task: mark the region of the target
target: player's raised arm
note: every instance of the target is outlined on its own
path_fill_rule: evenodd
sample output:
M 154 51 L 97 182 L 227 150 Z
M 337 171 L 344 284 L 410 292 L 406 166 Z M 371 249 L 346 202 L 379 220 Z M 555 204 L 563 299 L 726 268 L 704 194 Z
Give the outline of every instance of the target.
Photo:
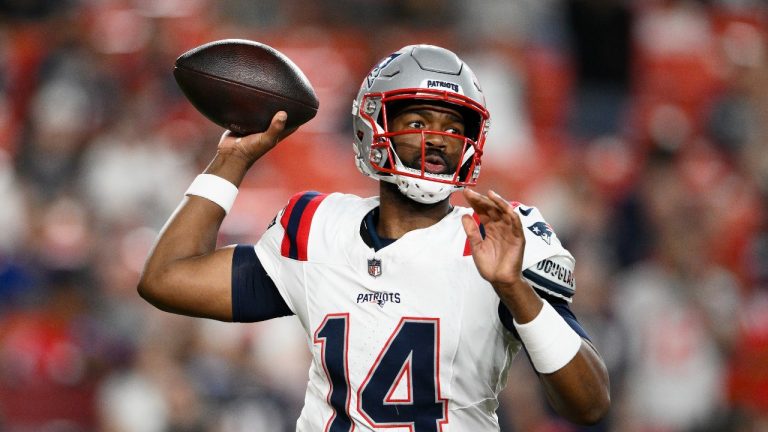
M 548 303 L 540 298 L 522 277 L 522 265 L 525 246 L 525 238 L 520 220 L 513 207 L 497 194 L 491 192 L 486 196 L 465 188 L 464 196 L 475 211 L 484 227 L 486 235 L 483 239 L 471 216 L 464 215 L 463 224 L 471 244 L 473 258 L 480 274 L 490 282 L 514 318 L 514 325 L 542 382 L 548 400 L 557 413 L 574 422 L 582 424 L 594 424 L 606 415 L 610 404 L 608 373 L 603 361 L 591 343 L 577 334 Z
M 237 189 L 249 168 L 261 157 L 292 131 L 285 131 L 286 113 L 280 110 L 273 118 L 269 127 L 265 132 L 241 137 L 232 136 L 228 131 L 224 133 L 218 145 L 217 154 L 202 175 L 198 176 L 187 191 L 187 196 L 165 225 L 147 259 L 138 286 L 138 292 L 147 301 L 162 310 L 186 315 L 204 317 L 227 321 L 232 320 L 231 271 L 233 248 L 216 249 L 216 241 L 219 228 L 237 193 Z

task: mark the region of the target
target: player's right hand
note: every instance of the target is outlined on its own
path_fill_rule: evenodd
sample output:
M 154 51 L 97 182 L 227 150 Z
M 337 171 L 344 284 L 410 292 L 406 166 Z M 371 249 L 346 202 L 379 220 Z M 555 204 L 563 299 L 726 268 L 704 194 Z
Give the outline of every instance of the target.
M 253 163 L 270 150 L 280 141 L 294 132 L 297 128 L 286 130 L 285 127 L 288 114 L 284 111 L 279 111 L 274 115 L 268 128 L 266 131 L 245 136 L 236 136 L 230 131 L 226 131 L 222 136 L 218 145 L 218 153 L 222 155 L 233 156 L 245 160 L 249 165 Z

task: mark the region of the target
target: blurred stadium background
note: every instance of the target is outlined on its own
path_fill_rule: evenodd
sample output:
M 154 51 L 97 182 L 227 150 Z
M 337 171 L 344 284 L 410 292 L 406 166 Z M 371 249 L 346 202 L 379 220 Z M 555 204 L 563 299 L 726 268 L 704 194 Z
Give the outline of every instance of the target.
M 174 58 L 191 47 L 220 38 L 246 38 L 268 43 L 291 57 L 314 83 L 322 105 L 318 116 L 256 165 L 222 231 L 221 244 L 254 242 L 291 194 L 306 189 L 376 194 L 376 184 L 358 174 L 353 166 L 349 110 L 363 76 L 378 59 L 403 45 L 423 42 L 444 45 L 463 56 L 482 80 L 493 120 L 479 189 L 493 188 L 509 198 L 539 207 L 577 258 L 577 295 L 573 306 L 611 369 L 613 409 L 609 418 L 592 428 L 578 428 L 559 421 L 548 411 L 525 359 L 516 360 L 499 411 L 503 432 L 596 431 L 643 432 L 768 431 L 768 5 L 762 0 L 312 0 L 0 0 L 0 431 L 221 432 L 293 430 L 306 382 L 307 348 L 292 318 L 251 325 L 229 324 L 169 315 L 152 308 L 135 294 L 136 278 L 153 239 L 190 182 L 211 158 L 221 131 L 192 109 L 176 87 L 171 71 Z

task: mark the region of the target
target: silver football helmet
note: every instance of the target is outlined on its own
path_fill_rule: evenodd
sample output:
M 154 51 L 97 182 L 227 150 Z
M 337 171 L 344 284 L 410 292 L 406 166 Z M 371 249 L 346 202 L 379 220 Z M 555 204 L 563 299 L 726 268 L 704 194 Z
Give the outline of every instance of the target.
M 409 45 L 386 57 L 377 64 L 363 82 L 352 107 L 355 157 L 357 167 L 364 175 L 395 184 L 403 194 L 418 202 L 428 204 L 439 202 L 463 187 L 475 185 L 479 174 L 483 149 L 489 126 L 489 114 L 485 107 L 485 98 L 473 72 L 456 54 L 443 48 L 429 45 Z M 428 172 L 423 161 L 420 169 L 405 166 L 397 155 L 391 137 L 405 133 L 421 134 L 422 155 L 426 148 L 425 135 L 430 134 L 450 135 L 465 140 L 460 161 L 454 173 L 436 174 Z M 421 130 L 393 132 L 388 129 L 389 118 L 387 111 L 394 105 L 415 102 L 450 106 L 463 114 L 465 123 L 465 136 L 452 135 L 443 131 L 427 131 Z

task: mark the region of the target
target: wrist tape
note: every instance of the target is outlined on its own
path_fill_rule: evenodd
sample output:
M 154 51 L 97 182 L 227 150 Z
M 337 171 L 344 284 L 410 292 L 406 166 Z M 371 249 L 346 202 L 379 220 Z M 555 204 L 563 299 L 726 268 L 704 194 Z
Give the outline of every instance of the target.
M 514 320 L 514 325 L 527 351 L 536 371 L 545 374 L 555 372 L 567 364 L 579 351 L 581 344 L 581 338 L 565 321 L 548 302 L 544 301 L 542 309 L 532 321 L 524 324 L 519 324 Z
M 225 213 L 229 213 L 233 205 L 238 192 L 238 188 L 230 182 L 220 177 L 209 174 L 200 174 L 193 181 L 185 193 L 185 195 L 192 195 L 205 198 L 215 203 L 224 209 Z

